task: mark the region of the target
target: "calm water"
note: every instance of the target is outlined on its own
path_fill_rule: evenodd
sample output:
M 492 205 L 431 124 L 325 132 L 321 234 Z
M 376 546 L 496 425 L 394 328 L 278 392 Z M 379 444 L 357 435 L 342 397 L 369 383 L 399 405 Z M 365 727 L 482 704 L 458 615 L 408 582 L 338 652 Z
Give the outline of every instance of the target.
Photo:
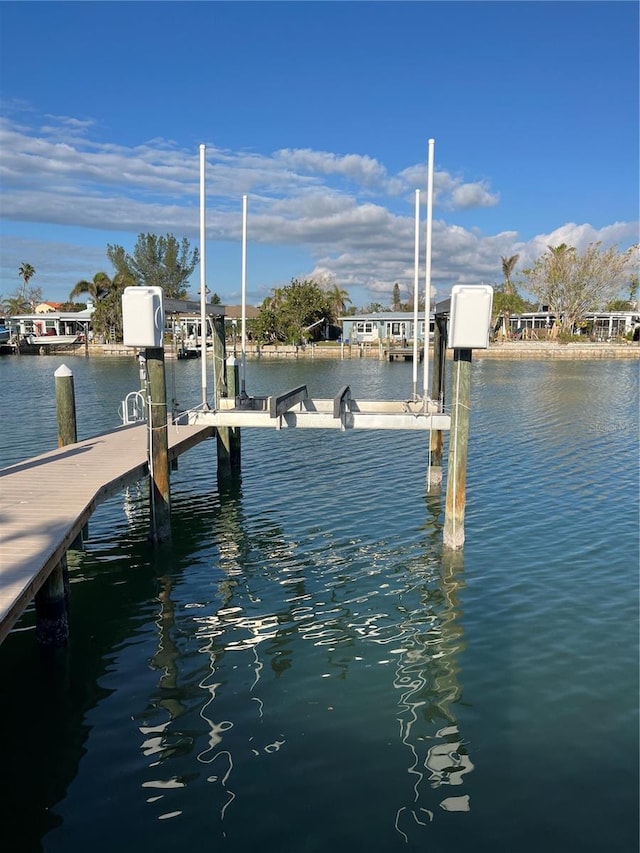
M 58 851 L 173 851 L 181 849 L 315 853 L 350 851 L 509 852 L 638 851 L 638 362 L 501 362 L 475 359 L 464 556 L 442 556 L 442 495 L 425 494 L 425 435 L 382 432 L 244 431 L 242 481 L 218 488 L 213 441 L 186 453 L 172 479 L 174 540 L 154 550 L 147 544 L 147 504 L 142 485 L 107 502 L 92 517 L 87 550 L 72 557 L 72 646 L 49 660 L 36 647 L 31 611 L 0 648 L 3 849 Z M 57 443 L 52 378 L 62 358 L 0 358 L 3 402 L 0 466 L 51 448 Z M 330 396 L 349 383 L 356 398 L 405 398 L 411 389 L 411 364 L 347 361 L 324 363 L 249 362 L 246 387 L 251 394 L 282 391 L 305 381 L 314 396 Z M 80 438 L 116 426 L 121 397 L 138 386 L 136 362 L 63 359 L 74 371 Z M 199 401 L 200 363 L 167 363 L 168 392 L 185 405 Z

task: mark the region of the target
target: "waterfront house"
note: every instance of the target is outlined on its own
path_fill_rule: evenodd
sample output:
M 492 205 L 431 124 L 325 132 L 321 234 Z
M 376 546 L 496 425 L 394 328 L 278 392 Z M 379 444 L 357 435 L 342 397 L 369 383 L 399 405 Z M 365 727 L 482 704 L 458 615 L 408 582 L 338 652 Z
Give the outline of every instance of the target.
M 26 314 L 13 315 L 7 318 L 7 323 L 13 335 L 19 340 L 30 336 L 40 337 L 44 336 L 53 337 L 86 335 L 90 328 L 90 323 L 94 308 L 92 306 L 82 311 L 74 312 L 65 312 L 53 310 L 37 310 L 32 313 Z
M 625 336 L 630 333 L 634 333 L 634 340 L 638 340 L 638 331 L 640 327 L 640 311 L 631 311 L 591 312 L 586 314 L 584 318 L 584 324 L 574 330 L 574 334 L 584 334 L 601 341 L 608 341 Z M 510 315 L 510 333 L 516 337 L 541 338 L 547 337 L 555 322 L 555 316 L 550 310 Z
M 364 314 L 342 316 L 338 318 L 342 326 L 344 341 L 354 344 L 370 344 L 383 341 L 401 345 L 414 340 L 414 312 L 372 312 Z M 423 312 L 419 314 L 417 334 L 419 342 L 423 343 L 425 339 L 425 321 Z M 430 338 L 433 338 L 434 320 L 434 315 L 431 311 L 430 320 Z

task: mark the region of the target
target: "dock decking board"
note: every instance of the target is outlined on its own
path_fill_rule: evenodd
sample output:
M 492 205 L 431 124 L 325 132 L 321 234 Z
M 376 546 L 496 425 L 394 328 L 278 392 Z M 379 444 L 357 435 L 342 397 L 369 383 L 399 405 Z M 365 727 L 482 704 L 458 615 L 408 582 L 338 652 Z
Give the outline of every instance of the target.
M 98 505 L 128 485 L 147 475 L 147 424 L 126 427 L 51 451 L 0 470 L 0 644 L 4 639 L 52 570 L 57 565 L 83 528 Z M 168 425 L 169 457 L 173 459 L 216 433 L 213 426 Z

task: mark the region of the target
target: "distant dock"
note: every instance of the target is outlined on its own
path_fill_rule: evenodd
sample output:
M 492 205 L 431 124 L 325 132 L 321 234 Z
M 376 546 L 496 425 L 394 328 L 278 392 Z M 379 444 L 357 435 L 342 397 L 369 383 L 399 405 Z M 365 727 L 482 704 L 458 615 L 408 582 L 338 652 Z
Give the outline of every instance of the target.
M 414 350 L 413 346 L 390 346 L 384 348 L 384 354 L 387 361 L 413 361 L 414 357 Z M 418 356 L 419 362 L 422 362 L 424 357 L 424 347 L 421 345 L 418 349 Z

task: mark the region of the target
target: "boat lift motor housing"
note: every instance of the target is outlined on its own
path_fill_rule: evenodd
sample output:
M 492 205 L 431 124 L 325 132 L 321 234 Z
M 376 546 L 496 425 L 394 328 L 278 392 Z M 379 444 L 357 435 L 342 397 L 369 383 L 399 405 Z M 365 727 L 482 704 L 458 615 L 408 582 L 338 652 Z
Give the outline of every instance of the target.
M 162 348 L 164 329 L 163 291 L 160 286 L 131 286 L 125 288 L 122 297 L 123 327 L 123 341 L 126 346 L 145 348 Z
M 455 285 L 451 291 L 450 314 L 447 347 L 455 349 L 487 349 L 489 344 L 489 334 L 491 319 L 493 288 L 488 285 Z

